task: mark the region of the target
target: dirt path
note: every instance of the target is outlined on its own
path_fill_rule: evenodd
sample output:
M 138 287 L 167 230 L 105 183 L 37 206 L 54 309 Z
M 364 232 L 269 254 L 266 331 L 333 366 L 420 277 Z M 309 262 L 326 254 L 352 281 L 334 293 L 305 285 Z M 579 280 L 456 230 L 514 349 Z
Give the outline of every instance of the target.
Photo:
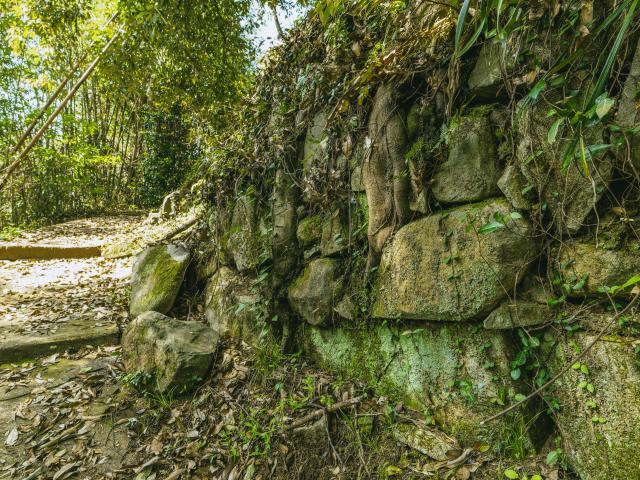
M 119 336 L 119 325 L 127 318 L 126 303 L 128 283 L 132 261 L 131 257 L 114 260 L 93 257 L 76 259 L 61 258 L 10 260 L 0 260 L 0 365 L 9 362 L 17 362 L 91 344 L 96 345 L 116 344 Z M 79 247 L 90 245 L 100 245 L 114 236 L 130 230 L 140 223 L 140 219 L 132 217 L 107 217 L 65 223 L 30 233 L 19 239 L 12 240 L 11 245 Z
M 115 260 L 87 254 L 87 258 L 54 258 L 58 256 L 66 257 L 70 249 L 100 248 L 114 238 L 132 234 L 142 221 L 140 217 L 123 216 L 78 220 L 27 233 L 2 244 L 6 251 L 46 251 L 45 258 L 0 260 L 0 479 L 39 478 L 69 478 L 91 470 L 87 478 L 97 478 L 103 473 L 116 471 L 120 467 L 127 443 L 126 429 L 103 419 L 117 411 L 122 412 L 122 398 L 116 378 L 120 375 L 117 358 L 120 330 L 127 318 L 128 286 L 133 259 L 128 257 Z M 82 462 L 70 461 L 62 446 L 69 440 L 74 440 L 74 459 L 87 458 L 90 469 Z

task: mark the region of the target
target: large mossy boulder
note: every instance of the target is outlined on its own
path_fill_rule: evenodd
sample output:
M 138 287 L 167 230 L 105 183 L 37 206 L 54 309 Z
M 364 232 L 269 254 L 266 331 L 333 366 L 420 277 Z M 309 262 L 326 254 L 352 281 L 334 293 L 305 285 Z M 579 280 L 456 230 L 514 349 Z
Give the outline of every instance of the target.
M 496 196 L 500 193 L 497 183 L 501 175 L 500 163 L 497 151 L 496 142 L 488 116 L 479 113 L 462 117 L 453 122 L 449 131 L 449 150 L 448 159 L 437 169 L 432 182 L 432 191 L 435 199 L 442 203 L 460 203 L 477 201 Z
M 324 367 L 341 374 L 367 382 L 380 394 L 402 399 L 411 407 L 431 414 L 452 433 L 464 441 L 480 438 L 496 430 L 496 423 L 484 431 L 480 421 L 501 410 L 508 400 L 508 392 L 518 393 L 520 387 L 510 376 L 510 362 L 512 343 L 506 332 L 483 330 L 476 325 L 462 324 L 404 325 L 390 323 L 372 324 L 362 328 L 309 328 L 301 334 L 301 341 L 310 355 Z
M 397 318 L 442 321 L 462 321 L 479 319 L 490 313 L 515 286 L 536 254 L 536 246 L 531 237 L 531 226 L 525 219 L 515 216 L 508 220 L 511 210 L 506 200 L 495 200 L 457 208 L 412 222 L 400 229 L 383 253 L 372 315 L 377 318 Z M 477 233 L 483 229 L 495 230 L 485 234 Z
M 337 259 L 321 258 L 310 262 L 299 277 L 290 285 L 288 292 L 289 303 L 294 312 L 311 325 L 325 325 L 330 321 L 333 315 L 333 307 L 341 300 L 343 289 L 342 274 L 340 270 L 340 263 Z
M 133 318 L 146 311 L 153 310 L 162 313 L 168 313 L 173 306 L 182 284 L 191 256 L 189 250 L 177 245 L 169 244 L 167 245 L 159 245 L 147 248 L 138 255 L 134 264 L 131 283 L 130 313 Z
M 206 375 L 211 365 L 218 344 L 218 335 L 211 329 L 202 323 L 190 321 L 182 321 L 168 317 L 158 312 L 149 311 L 141 314 L 125 328 L 122 339 L 122 358 L 127 372 L 132 374 L 141 373 L 149 375 L 152 381 L 150 388 L 181 395 L 194 388 Z
M 578 296 L 586 294 L 596 294 L 603 291 L 602 288 L 622 285 L 633 276 L 640 273 L 640 254 L 626 249 L 606 250 L 596 246 L 595 240 L 590 241 L 585 240 L 573 242 L 566 242 L 558 251 L 556 268 L 563 275 L 565 282 L 576 287 L 583 284 L 583 289 L 573 288 L 571 294 Z
M 205 290 L 205 314 L 210 326 L 220 337 L 229 336 L 240 338 L 249 344 L 256 345 L 263 334 L 265 326 L 260 324 L 261 295 L 257 288 L 249 278 L 228 267 L 222 267 L 210 278 Z
M 560 410 L 555 413 L 555 418 L 562 437 L 564 454 L 570 466 L 583 480 L 638 479 L 640 460 L 640 370 L 638 362 L 637 339 L 615 336 L 607 336 L 595 344 L 584 360 L 558 380 L 552 393 L 560 405 Z M 550 373 L 554 374 L 576 358 L 578 352 L 583 350 L 594 341 L 596 335 L 579 333 L 568 341 L 561 341 L 552 352 L 550 367 Z

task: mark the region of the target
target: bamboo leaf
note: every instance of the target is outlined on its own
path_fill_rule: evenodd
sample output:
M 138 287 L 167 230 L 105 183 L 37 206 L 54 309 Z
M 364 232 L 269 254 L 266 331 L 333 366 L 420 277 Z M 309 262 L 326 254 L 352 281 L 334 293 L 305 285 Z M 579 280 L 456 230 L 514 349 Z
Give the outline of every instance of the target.
M 464 0 L 463 4 L 458 17 L 455 34 L 455 50 L 458 51 L 464 29 L 464 26 L 470 5 L 470 0 Z
M 553 144 L 556 140 L 556 139 L 560 125 L 564 122 L 565 118 L 558 118 L 552 125 L 549 131 L 548 130 L 547 140 L 549 144 Z

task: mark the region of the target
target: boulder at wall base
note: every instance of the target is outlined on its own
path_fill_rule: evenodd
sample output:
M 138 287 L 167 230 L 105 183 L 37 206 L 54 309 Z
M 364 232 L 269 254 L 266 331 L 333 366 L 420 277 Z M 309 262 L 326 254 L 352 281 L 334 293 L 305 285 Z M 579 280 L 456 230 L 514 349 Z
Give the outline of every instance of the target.
M 417 220 L 401 228 L 384 250 L 379 270 L 379 275 L 372 315 L 377 318 L 397 318 L 442 321 L 462 321 L 478 319 L 489 314 L 514 287 L 536 254 L 536 248 L 531 236 L 531 225 L 522 218 L 508 220 L 505 224 L 500 224 L 494 218 L 510 214 L 511 210 L 505 200 L 493 200 L 483 203 L 461 207 Z M 495 231 L 485 234 L 476 234 L 477 230 L 486 225 L 498 225 Z
M 324 325 L 332 318 L 333 308 L 341 298 L 343 287 L 339 261 L 331 258 L 321 258 L 310 262 L 305 269 L 301 276 L 296 279 L 290 286 L 288 292 L 289 303 L 294 312 L 311 325 Z
M 142 372 L 152 376 L 154 383 L 152 387 L 161 392 L 184 393 L 194 388 L 206 375 L 211 365 L 218 344 L 218 335 L 209 327 L 198 322 L 176 320 L 157 312 L 149 311 L 141 314 L 125 328 L 122 339 L 122 356 L 127 372 L 132 373 Z
M 464 443 L 490 435 L 512 420 L 504 417 L 487 427 L 480 426 L 481 421 L 502 409 L 509 391 L 516 393 L 524 390 L 511 378 L 509 358 L 512 354 L 512 342 L 507 332 L 483 330 L 476 325 L 447 323 L 429 325 L 421 329 L 419 325 L 405 326 L 388 322 L 384 324 L 369 324 L 360 329 L 346 327 L 327 329 L 308 327 L 300 335 L 300 341 L 308 354 L 325 368 L 368 383 L 381 395 L 391 395 L 402 400 L 412 408 L 430 413 L 451 433 Z
M 572 369 L 560 378 L 550 394 L 558 400 L 561 409 L 554 414 L 563 442 L 563 449 L 565 457 L 571 467 L 584 480 L 622 480 L 639 478 L 640 450 L 640 374 L 634 338 L 609 336 L 597 342 L 577 369 Z M 595 335 L 578 333 L 569 342 L 561 341 L 553 351 L 550 367 L 551 376 L 577 357 L 576 350 L 584 349 L 595 339 Z
M 162 313 L 166 313 L 172 308 L 184 279 L 185 273 L 190 261 L 190 251 L 180 246 L 169 244 L 167 245 L 159 245 L 147 248 L 138 255 L 134 264 L 131 283 L 130 313 L 133 318 L 148 310 L 152 310 Z
M 210 326 L 220 337 L 228 335 L 243 339 L 248 344 L 257 345 L 264 332 L 265 326 L 260 324 L 257 320 L 261 306 L 261 295 L 256 291 L 252 291 L 251 280 L 247 277 L 228 267 L 222 267 L 210 278 L 205 291 L 205 314 Z
M 500 191 L 497 184 L 501 171 L 495 140 L 489 118 L 485 115 L 470 115 L 461 118 L 450 128 L 449 151 L 448 159 L 437 169 L 433 179 L 432 188 L 433 194 L 436 200 L 443 203 L 459 203 L 477 201 L 498 195 Z
M 557 256 L 557 269 L 563 275 L 565 282 L 573 284 L 584 283 L 584 288 L 571 290 L 572 295 L 593 294 L 599 293 L 601 288 L 605 286 L 610 287 L 622 285 L 633 276 L 640 273 L 640 255 L 636 252 L 632 252 L 624 249 L 616 250 L 606 250 L 596 247 L 595 241 L 580 241 L 572 243 L 565 243 L 560 249 Z M 627 289 L 619 294 L 628 293 Z

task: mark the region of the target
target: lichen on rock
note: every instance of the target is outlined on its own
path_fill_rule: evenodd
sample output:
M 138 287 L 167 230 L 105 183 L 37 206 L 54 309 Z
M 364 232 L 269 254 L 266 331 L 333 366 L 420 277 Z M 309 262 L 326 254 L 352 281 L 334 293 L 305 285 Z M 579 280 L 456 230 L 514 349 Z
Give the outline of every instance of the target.
M 481 318 L 491 312 L 516 285 L 537 253 L 536 245 L 530 236 L 532 227 L 525 219 L 518 217 L 503 224 L 498 222 L 499 228 L 491 234 L 483 235 L 477 232 L 485 225 L 496 222 L 495 218 L 507 218 L 512 211 L 504 200 L 494 200 L 458 208 L 426 217 L 408 224 L 399 231 L 383 253 L 372 315 L 377 318 L 398 318 L 440 321 L 467 321 Z

